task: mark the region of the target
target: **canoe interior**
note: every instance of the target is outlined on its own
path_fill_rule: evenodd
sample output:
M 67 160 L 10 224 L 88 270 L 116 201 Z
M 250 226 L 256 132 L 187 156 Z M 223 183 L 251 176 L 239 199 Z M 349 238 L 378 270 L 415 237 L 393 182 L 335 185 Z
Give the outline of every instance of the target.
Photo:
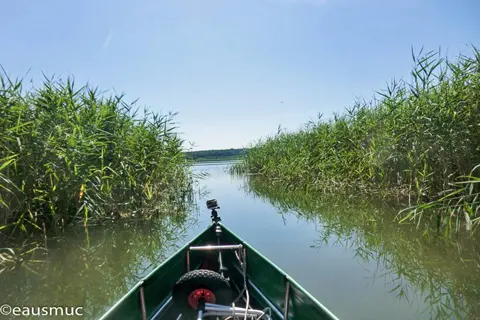
M 267 259 L 223 225 L 219 224 L 223 231 L 221 244 L 241 244 L 246 248 L 247 262 L 248 287 L 251 307 L 262 310 L 269 306 L 272 310 L 272 319 L 277 320 L 283 320 L 286 292 L 288 283 L 288 319 L 303 320 L 331 320 L 337 318 L 291 278 Z M 212 225 L 154 270 L 145 278 L 136 285 L 101 318 L 102 320 L 135 319 L 142 319 L 142 311 L 140 299 L 142 289 L 144 297 L 147 319 L 177 319 L 180 313 L 171 301 L 171 290 L 178 279 L 187 272 L 187 247 L 216 244 L 215 226 Z M 234 251 L 223 251 L 222 255 L 224 264 L 228 267 L 228 275 L 232 281 L 232 288 L 236 297 L 243 286 L 243 278 L 238 260 L 236 259 Z M 215 270 L 216 254 L 199 251 L 190 251 L 190 269 L 206 268 Z M 241 307 L 245 306 L 244 300 L 240 300 L 236 305 Z

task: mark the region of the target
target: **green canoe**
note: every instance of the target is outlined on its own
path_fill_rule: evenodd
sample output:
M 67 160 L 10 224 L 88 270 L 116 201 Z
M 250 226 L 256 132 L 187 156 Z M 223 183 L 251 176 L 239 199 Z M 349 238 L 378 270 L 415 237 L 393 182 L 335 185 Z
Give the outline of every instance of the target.
M 339 319 L 284 272 L 222 224 L 215 209 L 219 209 L 216 200 L 209 200 L 206 205 L 212 212 L 212 225 L 187 244 L 138 283 L 105 314 L 101 318 L 102 320 L 137 319 L 178 319 L 186 320 L 193 319 L 233 320 L 238 319 L 282 320 L 286 319 L 305 320 L 331 320 Z

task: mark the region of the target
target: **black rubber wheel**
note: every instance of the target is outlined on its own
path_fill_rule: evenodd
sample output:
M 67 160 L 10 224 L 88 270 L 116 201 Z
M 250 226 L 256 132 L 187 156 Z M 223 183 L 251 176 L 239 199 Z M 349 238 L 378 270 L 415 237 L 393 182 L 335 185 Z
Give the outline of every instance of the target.
M 220 274 L 211 270 L 203 269 L 189 271 L 181 277 L 174 286 L 172 292 L 172 299 L 178 310 L 185 317 L 189 318 L 197 316 L 197 311 L 189 304 L 189 296 L 197 290 L 204 289 L 214 294 L 216 304 L 229 305 L 233 302 L 233 292 L 227 280 Z

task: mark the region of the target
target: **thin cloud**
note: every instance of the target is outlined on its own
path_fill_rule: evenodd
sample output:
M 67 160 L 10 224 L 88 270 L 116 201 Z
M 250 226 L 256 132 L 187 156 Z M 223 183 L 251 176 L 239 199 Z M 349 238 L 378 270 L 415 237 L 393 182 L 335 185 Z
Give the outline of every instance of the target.
M 112 32 L 110 29 L 108 35 L 106 38 L 104 42 L 102 47 L 104 50 L 109 46 L 112 36 Z

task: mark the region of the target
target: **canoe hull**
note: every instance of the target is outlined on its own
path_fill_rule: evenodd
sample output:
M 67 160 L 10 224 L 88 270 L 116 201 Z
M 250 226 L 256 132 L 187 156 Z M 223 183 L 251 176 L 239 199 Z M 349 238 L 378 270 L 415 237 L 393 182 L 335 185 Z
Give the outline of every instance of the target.
M 262 309 L 269 307 L 272 311 L 272 318 L 276 320 L 292 319 L 299 320 L 333 320 L 337 319 L 334 315 L 284 272 L 256 250 L 226 227 L 219 223 L 222 229 L 222 244 L 242 244 L 246 251 L 247 261 L 248 288 L 252 304 L 255 308 Z M 212 225 L 199 235 L 188 243 L 153 271 L 133 288 L 103 316 L 101 320 L 120 319 L 142 319 L 142 314 L 145 314 L 147 319 L 177 319 L 179 312 L 171 300 L 171 290 L 178 279 L 190 269 L 191 270 L 206 266 L 205 252 L 189 251 L 190 246 L 200 246 L 216 243 L 215 225 Z M 222 255 L 224 263 L 229 268 L 229 275 L 235 287 L 243 289 L 243 277 L 240 266 L 233 251 L 225 251 Z M 145 309 L 141 305 L 142 294 L 145 302 Z M 211 260 L 206 261 L 211 264 Z

